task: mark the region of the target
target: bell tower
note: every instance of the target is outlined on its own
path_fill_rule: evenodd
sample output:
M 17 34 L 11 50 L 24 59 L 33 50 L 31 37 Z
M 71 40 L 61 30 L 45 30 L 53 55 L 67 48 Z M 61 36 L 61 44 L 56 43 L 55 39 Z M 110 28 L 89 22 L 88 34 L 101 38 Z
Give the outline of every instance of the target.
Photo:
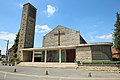
M 20 30 L 19 36 L 18 51 L 18 56 L 20 56 L 22 62 L 23 58 L 23 53 L 21 53 L 20 49 L 29 48 L 33 48 L 34 46 L 34 36 L 35 30 L 36 16 L 36 10 L 37 10 L 34 6 L 29 3 L 27 3 L 23 5 L 22 16 Z

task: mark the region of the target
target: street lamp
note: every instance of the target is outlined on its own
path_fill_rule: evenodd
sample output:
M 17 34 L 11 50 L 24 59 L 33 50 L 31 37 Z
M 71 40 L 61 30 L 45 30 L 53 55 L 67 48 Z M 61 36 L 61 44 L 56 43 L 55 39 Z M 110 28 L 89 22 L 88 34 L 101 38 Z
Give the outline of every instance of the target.
M 7 41 L 6 50 L 7 61 L 8 59 L 9 61 L 9 57 L 8 50 L 9 40 L 4 40 Z

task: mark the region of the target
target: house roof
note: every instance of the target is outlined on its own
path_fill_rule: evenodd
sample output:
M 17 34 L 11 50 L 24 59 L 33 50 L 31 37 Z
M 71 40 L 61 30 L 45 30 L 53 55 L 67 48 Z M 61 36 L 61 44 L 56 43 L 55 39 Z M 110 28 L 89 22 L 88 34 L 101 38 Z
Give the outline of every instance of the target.
M 120 53 L 120 51 L 119 51 L 114 48 L 112 48 L 112 52 L 113 54 L 118 53 Z

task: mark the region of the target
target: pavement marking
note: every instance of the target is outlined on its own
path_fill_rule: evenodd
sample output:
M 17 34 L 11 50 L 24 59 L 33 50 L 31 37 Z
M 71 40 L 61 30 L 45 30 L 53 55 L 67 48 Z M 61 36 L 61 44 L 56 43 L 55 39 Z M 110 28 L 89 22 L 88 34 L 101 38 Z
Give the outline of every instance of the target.
M 46 76 L 38 75 L 31 75 L 18 73 L 7 72 L 5 71 L 0 71 L 0 73 L 4 73 L 2 74 L 7 73 L 5 74 L 7 77 L 7 74 L 15 75 L 20 76 L 35 77 L 40 78 L 54 78 L 52 79 L 57 78 L 60 80 L 65 79 L 70 79 L 71 80 L 76 79 L 89 80 L 120 80 L 120 78 L 98 78 L 90 77 L 86 78 L 74 77 L 66 77 L 56 76 L 52 76 L 44 75 Z

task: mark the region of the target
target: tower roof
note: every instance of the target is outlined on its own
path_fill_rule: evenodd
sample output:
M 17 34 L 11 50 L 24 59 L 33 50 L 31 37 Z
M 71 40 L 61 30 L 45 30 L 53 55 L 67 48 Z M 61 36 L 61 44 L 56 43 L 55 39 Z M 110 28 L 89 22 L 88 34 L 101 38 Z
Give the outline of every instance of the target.
M 30 5 L 32 7 L 37 10 L 32 4 L 28 3 L 27 3 L 22 6 Z

